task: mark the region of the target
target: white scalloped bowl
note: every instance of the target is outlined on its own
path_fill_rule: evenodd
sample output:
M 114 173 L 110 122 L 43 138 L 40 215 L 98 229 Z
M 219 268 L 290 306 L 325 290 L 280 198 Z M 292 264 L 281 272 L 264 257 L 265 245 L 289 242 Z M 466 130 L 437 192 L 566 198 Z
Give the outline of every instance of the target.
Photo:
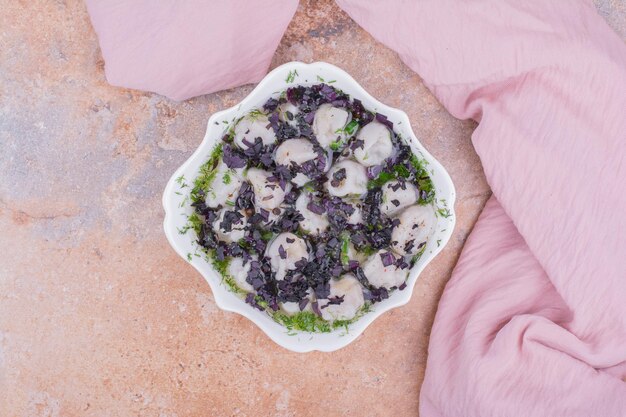
M 272 70 L 240 104 L 212 115 L 209 120 L 205 137 L 193 155 L 178 168 L 169 181 L 163 194 L 163 206 L 165 211 L 164 228 L 167 239 L 178 254 L 193 265 L 207 281 L 211 288 L 217 305 L 224 310 L 237 313 L 248 318 L 266 333 L 273 341 L 287 349 L 298 352 L 319 351 L 333 351 L 344 347 L 353 341 L 378 317 L 390 309 L 404 305 L 409 301 L 416 282 L 422 270 L 446 245 L 452 233 L 455 223 L 454 205 L 455 191 L 451 178 L 442 166 L 420 143 L 411 129 L 409 117 L 404 112 L 381 103 L 369 94 L 348 74 L 338 67 L 322 62 L 307 64 L 299 62 L 290 62 Z M 195 234 L 191 231 L 185 234 L 180 233 L 193 209 L 186 201 L 190 188 L 182 186 L 175 180 L 183 175 L 190 183 L 197 175 L 200 167 L 209 157 L 213 148 L 220 140 L 228 123 L 256 108 L 260 108 L 269 97 L 277 96 L 280 91 L 295 85 L 310 85 L 319 83 L 320 79 L 334 81 L 331 85 L 362 101 L 365 108 L 384 114 L 394 125 L 394 130 L 402 135 L 416 154 L 426 160 L 435 187 L 437 207 L 449 212 L 448 216 L 437 215 L 438 222 L 434 234 L 429 240 L 423 254 L 410 271 L 406 289 L 392 292 L 389 298 L 372 306 L 372 310 L 345 329 L 337 329 L 330 333 L 313 333 L 288 331 L 269 316 L 247 304 L 224 284 L 220 275 L 204 257 L 187 256 L 196 252 Z

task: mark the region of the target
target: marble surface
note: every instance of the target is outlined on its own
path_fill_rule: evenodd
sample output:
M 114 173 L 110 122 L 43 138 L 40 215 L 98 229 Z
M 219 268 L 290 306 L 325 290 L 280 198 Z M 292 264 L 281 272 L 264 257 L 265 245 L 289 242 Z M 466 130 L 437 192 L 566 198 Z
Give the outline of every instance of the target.
M 0 1 L 0 283 L 0 416 L 105 416 L 350 415 L 355 416 L 416 415 L 426 359 L 429 333 L 439 298 L 467 236 L 490 192 L 470 139 L 475 123 L 453 119 L 394 53 L 375 41 L 330 1 L 303 0 L 274 57 L 272 67 L 293 60 L 324 60 L 342 67 L 378 99 L 406 111 L 418 136 L 435 157 L 448 169 L 458 190 L 458 225 L 448 246 L 423 272 L 410 303 L 381 317 L 350 346 L 335 353 L 294 354 L 275 345 L 247 319 L 217 309 L 207 282 L 170 248 L 162 232 L 161 194 L 168 177 L 201 141 L 209 114 L 239 102 L 253 87 L 246 86 L 177 103 L 157 95 L 111 87 L 104 80 L 103 61 L 83 3 L 75 0 Z M 626 33 L 626 5 L 620 0 L 596 0 L 597 9 L 623 38 Z

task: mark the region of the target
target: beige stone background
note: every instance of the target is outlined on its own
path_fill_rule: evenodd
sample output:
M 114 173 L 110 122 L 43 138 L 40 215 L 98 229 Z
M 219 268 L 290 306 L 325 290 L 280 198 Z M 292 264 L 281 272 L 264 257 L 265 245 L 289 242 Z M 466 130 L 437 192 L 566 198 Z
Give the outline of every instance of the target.
M 462 247 L 490 191 L 469 138 L 476 124 L 452 118 L 394 52 L 377 43 L 331 1 L 303 0 L 273 59 L 272 67 L 293 60 L 324 60 L 341 66 L 378 99 L 406 111 L 419 138 L 450 172 L 458 191 L 458 223 L 451 242 L 421 276 L 410 303 L 381 317 L 347 348 L 334 353 L 293 354 L 274 344 L 247 319 L 218 310 L 206 281 L 170 248 L 162 232 L 161 193 L 168 178 L 201 141 L 209 114 L 239 102 L 253 87 L 246 86 L 177 103 L 157 95 L 111 87 L 105 81 L 100 51 L 84 5 L 79 0 L 37 1 L 0 0 L 0 416 L 285 416 L 302 415 L 401 416 L 418 415 L 418 395 L 425 368 L 429 334 L 439 298 Z M 595 0 L 596 7 L 614 29 L 626 37 L 626 5 L 621 0 Z

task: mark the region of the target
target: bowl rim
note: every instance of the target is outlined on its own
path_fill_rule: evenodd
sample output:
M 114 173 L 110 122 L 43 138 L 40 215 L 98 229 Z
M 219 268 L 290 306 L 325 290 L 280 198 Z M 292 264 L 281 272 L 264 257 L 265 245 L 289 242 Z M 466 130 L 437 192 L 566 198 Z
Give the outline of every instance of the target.
M 306 63 L 295 61 L 281 65 L 269 72 L 241 102 L 229 108 L 213 113 L 208 120 L 205 136 L 194 152 L 173 173 L 164 190 L 162 201 L 165 214 L 163 224 L 165 235 L 172 248 L 198 271 L 209 284 L 217 306 L 223 310 L 236 313 L 247 318 L 257 325 L 274 342 L 287 349 L 296 352 L 322 351 L 329 352 L 343 348 L 358 338 L 371 323 L 387 311 L 407 304 L 411 298 L 417 280 L 424 269 L 448 243 L 456 223 L 455 205 L 456 193 L 451 177 L 442 165 L 424 147 L 414 133 L 408 116 L 404 111 L 384 104 L 371 95 L 343 69 L 325 62 Z M 372 309 L 344 330 L 336 329 L 329 333 L 290 332 L 264 312 L 255 309 L 229 290 L 222 281 L 222 277 L 206 259 L 191 255 L 189 235 L 181 234 L 180 226 L 181 211 L 189 211 L 189 207 L 185 207 L 185 174 L 191 174 L 186 180 L 191 180 L 197 176 L 197 166 L 194 173 L 192 167 L 206 161 L 213 148 L 222 139 L 224 125 L 264 103 L 270 96 L 294 85 L 309 85 L 325 82 L 323 76 L 328 77 L 328 83 L 347 91 L 351 98 L 361 100 L 366 108 L 382 113 L 394 122 L 394 131 L 402 130 L 402 135 L 406 143 L 427 162 L 436 191 L 436 198 L 438 217 L 437 228 L 429 240 L 422 256 L 410 270 L 406 288 L 401 291 L 394 291 L 387 300 L 373 305 Z

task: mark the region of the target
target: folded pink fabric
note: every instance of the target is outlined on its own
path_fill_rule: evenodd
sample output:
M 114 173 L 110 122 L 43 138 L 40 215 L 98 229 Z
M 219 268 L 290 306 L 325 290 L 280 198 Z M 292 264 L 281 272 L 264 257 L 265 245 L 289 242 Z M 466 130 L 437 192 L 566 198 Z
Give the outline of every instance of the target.
M 273 54 L 297 7 L 298 0 L 257 0 L 252 2 L 243 0 L 158 0 L 86 0 L 87 7 L 101 47 L 107 80 L 112 85 L 156 92 L 177 100 L 183 100 L 191 97 L 258 81 L 266 74 Z
M 597 14 L 591 2 L 579 0 L 456 0 L 410 1 L 338 0 L 339 5 L 379 40 L 397 51 L 454 116 L 480 122 L 472 137 L 494 194 L 474 228 L 440 303 L 430 340 L 428 364 L 420 400 L 422 417 L 497 416 L 599 416 L 626 416 L 626 271 L 626 47 Z

